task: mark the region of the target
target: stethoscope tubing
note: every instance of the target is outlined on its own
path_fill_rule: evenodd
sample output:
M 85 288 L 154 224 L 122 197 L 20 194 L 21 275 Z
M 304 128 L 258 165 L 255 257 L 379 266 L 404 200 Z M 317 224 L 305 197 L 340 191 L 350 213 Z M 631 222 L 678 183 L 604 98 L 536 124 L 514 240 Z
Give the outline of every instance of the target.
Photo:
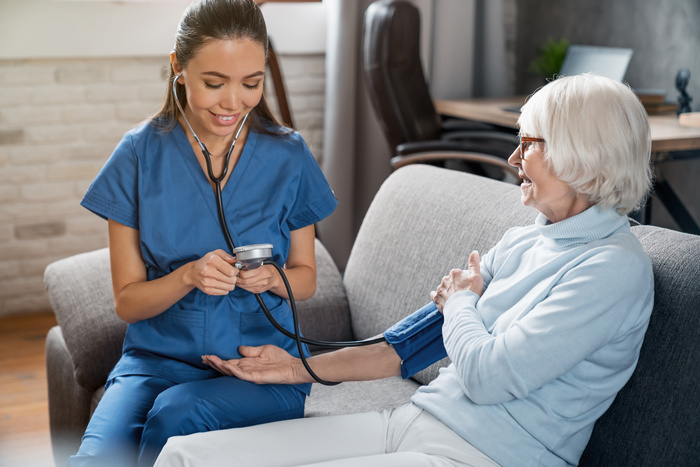
M 177 82 L 181 75 L 176 75 L 174 78 L 172 88 L 176 104 L 195 140 L 200 147 L 206 162 L 208 175 L 211 181 L 220 186 L 220 184 L 224 179 L 228 171 L 231 155 L 237 141 L 249 115 L 249 113 L 245 114 L 245 115 L 237 130 L 231 145 L 226 155 L 223 169 L 220 175 L 216 176 L 213 171 L 211 160 L 211 154 L 208 150 L 203 142 L 201 141 L 192 127 L 180 103 L 176 90 Z

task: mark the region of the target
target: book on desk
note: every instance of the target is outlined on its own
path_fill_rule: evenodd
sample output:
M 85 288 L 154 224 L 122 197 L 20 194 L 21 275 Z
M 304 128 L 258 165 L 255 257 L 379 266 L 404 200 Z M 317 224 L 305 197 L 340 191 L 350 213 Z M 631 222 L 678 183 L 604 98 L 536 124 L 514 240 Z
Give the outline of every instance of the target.
M 666 93 L 664 89 L 655 89 L 639 88 L 634 90 L 649 115 L 662 115 L 674 113 L 678 111 L 678 104 L 666 100 Z

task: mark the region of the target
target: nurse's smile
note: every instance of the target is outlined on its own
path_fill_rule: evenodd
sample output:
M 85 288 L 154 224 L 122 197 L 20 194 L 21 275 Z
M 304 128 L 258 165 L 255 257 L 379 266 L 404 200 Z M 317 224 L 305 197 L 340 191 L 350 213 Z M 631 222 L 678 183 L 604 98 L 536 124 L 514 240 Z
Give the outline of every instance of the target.
M 224 115 L 216 114 L 212 112 L 212 116 L 216 119 L 217 123 L 224 126 L 228 126 L 235 125 L 238 121 L 240 116 L 240 112 L 232 115 Z

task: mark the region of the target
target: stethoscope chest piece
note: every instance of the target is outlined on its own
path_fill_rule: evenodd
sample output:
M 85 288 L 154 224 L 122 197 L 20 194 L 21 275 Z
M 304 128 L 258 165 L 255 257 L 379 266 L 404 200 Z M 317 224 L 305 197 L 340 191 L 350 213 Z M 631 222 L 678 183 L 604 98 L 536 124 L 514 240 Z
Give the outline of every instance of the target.
M 233 253 L 236 257 L 236 261 L 235 266 L 239 269 L 249 270 L 259 268 L 263 263 L 263 261 L 271 257 L 273 245 L 268 243 L 264 244 L 256 244 L 243 246 L 233 249 Z

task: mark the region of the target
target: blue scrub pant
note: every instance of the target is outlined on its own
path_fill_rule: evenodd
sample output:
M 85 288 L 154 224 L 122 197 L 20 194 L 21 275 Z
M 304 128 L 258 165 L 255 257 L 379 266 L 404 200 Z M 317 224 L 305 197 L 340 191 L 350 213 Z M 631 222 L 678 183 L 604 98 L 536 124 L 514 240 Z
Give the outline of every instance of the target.
M 294 387 L 283 385 L 258 385 L 227 376 L 204 380 L 177 384 L 162 378 L 147 376 L 122 376 L 111 380 L 88 425 L 78 452 L 68 460 L 68 466 L 105 466 L 109 467 L 152 466 L 169 437 L 230 428 L 246 426 L 303 417 L 305 394 Z

